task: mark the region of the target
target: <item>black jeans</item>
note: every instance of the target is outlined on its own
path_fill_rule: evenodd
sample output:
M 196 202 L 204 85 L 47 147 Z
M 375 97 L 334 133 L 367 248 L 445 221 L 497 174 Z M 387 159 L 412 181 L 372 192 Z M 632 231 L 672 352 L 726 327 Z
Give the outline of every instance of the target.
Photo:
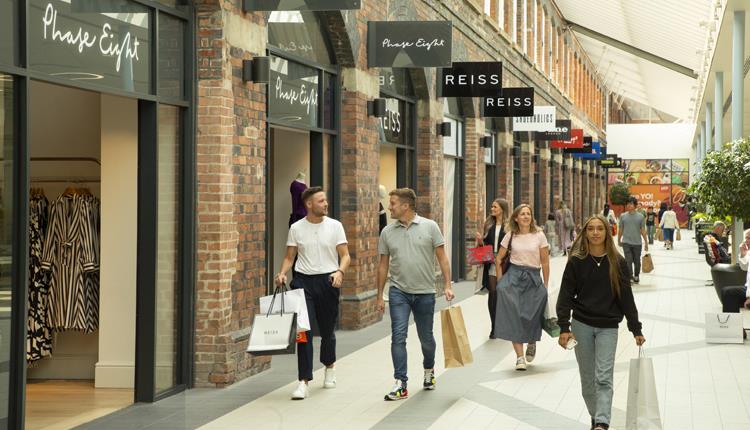
M 304 289 L 308 313 L 312 326 L 317 322 L 318 332 L 321 338 L 320 362 L 327 366 L 336 362 L 336 347 L 335 328 L 337 321 L 339 309 L 339 300 L 340 290 L 332 286 L 330 274 L 310 275 L 296 273 L 291 285 L 292 289 Z M 298 366 L 298 380 L 313 380 L 313 331 L 306 331 L 307 342 L 297 344 Z
M 746 294 L 746 286 L 730 286 L 722 289 L 722 300 L 723 312 L 728 313 L 738 313 L 747 299 Z
M 632 270 L 631 275 L 634 276 L 639 276 L 641 268 L 641 257 L 642 245 L 634 245 L 623 243 L 622 245 L 624 253 L 624 256 L 628 266 L 628 271 Z

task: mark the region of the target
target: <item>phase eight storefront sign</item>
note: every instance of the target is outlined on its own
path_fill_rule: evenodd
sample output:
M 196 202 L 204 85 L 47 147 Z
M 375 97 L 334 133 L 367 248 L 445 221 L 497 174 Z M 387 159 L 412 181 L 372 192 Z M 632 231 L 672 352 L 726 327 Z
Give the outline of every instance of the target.
M 368 26 L 368 67 L 398 67 L 409 68 L 432 67 L 451 67 L 452 41 L 452 21 L 369 21 Z

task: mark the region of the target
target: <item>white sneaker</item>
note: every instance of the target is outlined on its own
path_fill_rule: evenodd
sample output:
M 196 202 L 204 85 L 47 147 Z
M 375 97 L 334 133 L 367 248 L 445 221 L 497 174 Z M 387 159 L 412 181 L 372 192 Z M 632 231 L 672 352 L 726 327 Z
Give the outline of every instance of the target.
M 304 382 L 306 381 L 299 381 L 297 388 L 293 391 L 292 396 L 292 400 L 301 400 L 306 398 L 308 394 L 308 385 Z
M 525 371 L 526 369 L 526 362 L 524 357 L 523 356 L 517 358 L 515 369 L 518 371 Z
M 336 388 L 336 382 L 335 369 L 333 368 L 326 368 L 325 371 L 325 375 L 323 387 L 329 389 Z

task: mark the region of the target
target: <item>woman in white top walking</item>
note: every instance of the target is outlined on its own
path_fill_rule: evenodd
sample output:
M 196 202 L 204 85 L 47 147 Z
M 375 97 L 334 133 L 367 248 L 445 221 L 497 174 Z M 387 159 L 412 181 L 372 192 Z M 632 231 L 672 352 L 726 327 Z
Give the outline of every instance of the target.
M 680 227 L 677 218 L 676 214 L 673 210 L 671 204 L 661 218 L 660 225 L 663 232 L 665 244 L 667 249 L 669 250 L 673 249 L 673 245 L 675 230 Z

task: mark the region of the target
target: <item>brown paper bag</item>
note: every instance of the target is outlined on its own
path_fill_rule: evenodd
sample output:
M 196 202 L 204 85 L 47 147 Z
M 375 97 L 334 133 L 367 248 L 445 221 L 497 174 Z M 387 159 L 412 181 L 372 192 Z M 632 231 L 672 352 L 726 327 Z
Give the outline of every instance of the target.
M 473 356 L 460 306 L 451 306 L 441 311 L 441 319 L 443 346 L 445 365 L 446 368 L 462 367 L 473 362 Z
M 677 241 L 681 240 L 681 233 L 679 227 L 676 231 L 676 239 Z
M 642 260 L 642 269 L 644 273 L 649 273 L 653 271 L 654 269 L 652 258 L 650 254 L 647 253 L 643 255 Z
M 660 241 L 664 241 L 663 233 L 662 229 L 657 227 L 656 232 L 656 240 Z

